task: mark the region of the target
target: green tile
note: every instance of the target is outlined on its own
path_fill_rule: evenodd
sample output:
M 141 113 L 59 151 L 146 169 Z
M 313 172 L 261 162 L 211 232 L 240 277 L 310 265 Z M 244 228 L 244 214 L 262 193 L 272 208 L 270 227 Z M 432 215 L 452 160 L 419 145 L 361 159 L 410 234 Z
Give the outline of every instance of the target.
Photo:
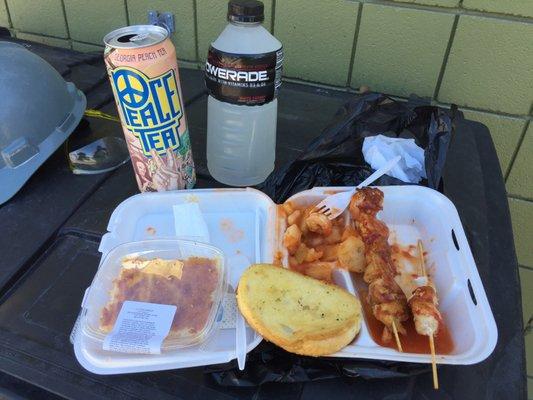
M 519 118 L 507 117 L 489 113 L 463 110 L 466 119 L 480 122 L 487 126 L 490 131 L 498 156 L 503 175 L 507 172 L 511 158 L 514 153 L 524 127 L 526 120 Z
M 434 92 L 450 35 L 454 17 L 450 14 L 370 4 L 365 4 L 362 13 L 362 17 L 353 69 L 351 86 L 356 88 L 362 85 L 367 85 L 373 90 L 401 96 L 407 96 L 414 93 L 420 96 L 432 96 Z
M 100 46 L 92 44 L 83 43 L 74 41 L 72 41 L 72 49 L 77 51 L 84 52 L 102 52 L 102 55 L 104 50 L 104 46 Z
M 274 32 L 277 38 L 284 44 L 284 76 L 296 78 L 341 86 L 345 86 L 348 79 L 350 60 L 358 11 L 358 3 L 349 1 L 323 0 L 319 2 L 304 3 L 297 1 L 277 1 Z
M 495 111 L 501 111 L 512 114 L 527 114 L 533 98 L 533 42 L 533 24 L 461 15 L 438 97 L 440 101 Z
M 196 60 L 196 51 L 194 9 L 194 0 L 153 0 L 149 1 L 143 0 L 127 0 L 130 24 L 147 24 L 147 11 L 154 10 L 161 12 L 170 12 L 174 14 L 176 31 L 172 34 L 171 38 L 176 48 L 177 55 L 179 59 L 192 60 Z
M 9 10 L 13 27 L 18 30 L 38 34 L 45 34 L 49 36 L 54 36 L 64 38 L 68 37 L 61 0 L 42 0 L 29 2 L 26 0 L 6 0 Z
M 459 5 L 459 0 L 393 0 L 393 1 L 405 3 L 413 3 L 425 5 L 428 5 L 444 7 L 455 7 Z
M 519 264 L 528 267 L 533 268 L 533 253 L 532 249 L 533 241 L 533 202 L 512 198 L 508 198 L 513 228 L 515 246 Z
M 89 1 L 83 0 L 64 0 L 70 35 L 72 39 L 90 43 L 102 44 L 104 35 L 117 28 L 122 27 L 127 25 L 126 13 L 123 0 L 93 0 Z
M 16 35 L 18 39 L 26 40 L 51 46 L 67 48 L 71 48 L 69 40 L 57 38 L 38 35 L 31 34 L 23 32 L 18 32 L 17 30 Z
M 533 374 L 532 376 L 528 376 L 527 381 L 528 399 L 529 400 L 533 400 Z
M 10 27 L 9 18 L 7 8 L 5 1 L 6 0 L 0 0 L 0 27 Z
M 198 47 L 198 55 L 200 60 L 205 60 L 210 45 L 218 36 L 227 24 L 227 7 L 228 2 L 223 0 L 201 0 L 197 2 Z M 265 13 L 265 20 L 263 26 L 270 31 L 271 23 L 272 0 L 263 0 Z
M 507 190 L 510 194 L 533 200 L 533 170 L 531 162 L 533 158 L 533 123 L 530 123 L 528 130 L 526 131 L 524 139 L 521 145 L 514 163 L 506 183 Z
M 463 8 L 478 10 L 482 11 L 516 15 L 528 17 L 533 17 L 533 1 L 529 0 L 513 0 L 509 1 L 497 0 L 464 0 L 462 4 Z M 530 396 L 533 397 L 533 392 Z

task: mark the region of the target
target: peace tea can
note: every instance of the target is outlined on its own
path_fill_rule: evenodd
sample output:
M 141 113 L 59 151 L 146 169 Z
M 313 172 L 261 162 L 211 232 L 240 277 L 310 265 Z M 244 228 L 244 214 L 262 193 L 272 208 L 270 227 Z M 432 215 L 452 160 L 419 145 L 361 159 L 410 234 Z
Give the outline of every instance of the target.
M 114 95 L 123 130 L 140 191 L 162 191 L 189 188 L 194 186 L 196 178 L 181 88 L 175 48 L 169 38 L 168 31 L 162 27 L 151 25 L 138 25 L 125 27 L 112 31 L 104 37 L 105 48 L 104 59 Z

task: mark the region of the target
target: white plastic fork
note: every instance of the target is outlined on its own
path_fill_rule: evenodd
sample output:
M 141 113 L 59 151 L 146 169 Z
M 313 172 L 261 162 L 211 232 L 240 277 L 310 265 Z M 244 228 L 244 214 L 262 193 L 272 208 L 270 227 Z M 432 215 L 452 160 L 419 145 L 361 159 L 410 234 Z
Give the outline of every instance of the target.
M 247 352 L 246 331 L 246 327 L 244 318 L 239 310 L 237 308 L 236 319 L 236 353 L 239 370 L 244 370 L 245 366 Z M 242 274 L 250 265 L 249 258 L 241 254 L 239 255 L 234 255 L 228 259 L 228 264 L 230 268 L 230 286 L 234 292 L 238 285 L 239 279 Z
M 377 170 L 366 179 L 353 189 L 348 191 L 338 193 L 328 196 L 315 207 L 316 212 L 326 215 L 328 219 L 332 220 L 339 216 L 348 206 L 353 195 L 359 189 L 369 185 L 392 169 L 400 160 L 402 156 L 397 156 L 388 162 L 382 167 Z

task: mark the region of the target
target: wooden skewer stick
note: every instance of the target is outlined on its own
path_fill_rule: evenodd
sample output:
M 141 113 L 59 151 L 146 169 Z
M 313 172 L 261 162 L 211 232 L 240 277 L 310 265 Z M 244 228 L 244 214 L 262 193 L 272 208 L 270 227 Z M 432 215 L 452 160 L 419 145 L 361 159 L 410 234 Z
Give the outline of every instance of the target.
M 430 347 L 432 359 L 432 365 L 433 385 L 434 389 L 439 389 L 439 384 L 437 371 L 436 364 L 435 348 L 434 341 L 434 337 L 435 336 L 431 335 L 429 337 L 428 335 Z
M 422 277 L 423 276 L 427 276 L 426 270 L 425 267 L 425 262 L 423 245 L 421 240 L 418 240 L 418 244 L 419 260 L 420 260 L 419 263 Z
M 434 389 L 438 389 L 439 387 L 437 370 L 436 365 L 436 358 L 435 351 L 434 338 L 433 334 L 428 336 L 430 348 L 432 365 L 433 385 Z M 422 275 L 427 277 L 427 274 L 425 266 L 424 250 L 423 248 L 422 241 L 418 239 L 418 248 L 419 252 L 420 264 Z
M 403 352 L 402 346 L 400 340 L 397 329 L 395 321 L 393 319 L 392 323 L 393 333 L 396 341 L 397 347 L 399 352 Z

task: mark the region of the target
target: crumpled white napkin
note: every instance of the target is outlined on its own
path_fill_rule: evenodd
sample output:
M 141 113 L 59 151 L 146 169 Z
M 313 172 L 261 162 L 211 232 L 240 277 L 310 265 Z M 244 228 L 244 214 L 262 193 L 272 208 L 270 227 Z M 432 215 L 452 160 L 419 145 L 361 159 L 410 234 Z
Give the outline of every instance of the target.
M 390 160 L 397 156 L 401 156 L 400 160 L 387 174 L 405 182 L 418 183 L 422 178 L 426 178 L 426 174 L 424 160 L 424 150 L 415 144 L 415 139 L 392 138 L 382 135 L 377 135 L 364 138 L 362 150 L 365 161 L 374 169 L 377 170 Z

